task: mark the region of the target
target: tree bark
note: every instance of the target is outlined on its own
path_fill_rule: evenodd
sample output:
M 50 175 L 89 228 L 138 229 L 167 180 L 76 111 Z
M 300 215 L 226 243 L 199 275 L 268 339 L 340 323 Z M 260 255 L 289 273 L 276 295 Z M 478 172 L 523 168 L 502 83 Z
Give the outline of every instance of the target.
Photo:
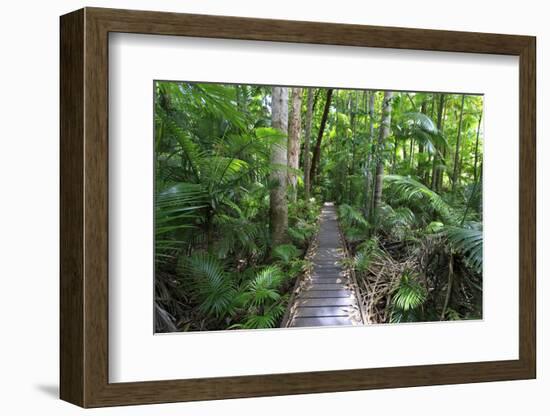
M 452 254 L 450 254 L 448 268 L 448 274 L 447 291 L 444 303 L 440 317 L 440 321 L 444 320 L 447 309 L 451 299 L 453 287 L 454 278 L 453 263 L 454 259 Z
M 375 95 L 375 91 L 369 91 L 368 94 L 369 95 L 368 99 L 369 131 L 369 135 L 367 143 L 367 154 L 366 177 L 366 185 L 365 190 L 366 194 L 365 207 L 365 214 L 366 218 L 369 218 L 370 212 L 370 208 L 372 205 L 371 191 L 372 189 L 372 173 L 371 169 L 372 159 L 372 144 L 374 140 L 374 117 Z
M 454 159 L 454 163 L 452 181 L 452 192 L 456 191 L 456 186 L 458 181 L 459 167 L 459 161 L 461 142 L 461 138 L 462 124 L 464 109 L 465 95 L 462 95 L 461 108 L 460 112 L 458 129 L 457 136 L 455 152 Z
M 284 144 L 278 144 L 272 147 L 271 158 L 271 163 L 275 166 L 270 175 L 270 181 L 272 185 L 270 192 L 270 227 L 272 243 L 272 248 L 287 241 L 288 218 L 287 191 L 287 150 Z M 272 87 L 272 127 L 279 130 L 286 135 L 288 131 L 288 88 L 278 87 Z
M 318 135 L 314 151 L 313 156 L 310 172 L 310 180 L 312 183 L 316 181 L 316 177 L 318 172 L 318 167 L 320 159 L 321 145 L 324 132 L 332 99 L 333 89 L 327 89 L 327 95 L 325 105 L 322 117 Z
M 348 189 L 347 193 L 348 197 L 348 203 L 352 203 L 352 184 L 353 186 L 352 177 L 355 173 L 356 145 L 356 115 L 358 111 L 358 102 L 359 100 L 358 93 L 356 90 L 354 98 L 350 98 L 350 119 L 352 134 L 351 140 L 352 146 L 352 154 L 351 161 L 350 165 L 348 169 L 348 183 L 347 185 Z
M 419 156 L 417 164 L 417 174 L 419 178 L 423 178 L 423 168 L 421 164 L 421 160 L 420 155 L 424 153 L 424 146 L 423 144 L 420 140 L 418 143 L 418 156 Z M 420 112 L 425 115 L 427 116 L 427 100 L 424 100 L 421 105 L 421 109 Z
M 288 173 L 289 189 L 289 196 L 291 201 L 295 203 L 297 196 L 297 176 L 295 171 L 299 169 L 300 149 L 301 117 L 302 88 L 291 88 L 291 94 L 290 113 L 288 129 L 288 165 L 290 169 Z
M 446 170 L 446 166 L 439 167 L 436 188 L 436 192 L 440 193 L 443 187 L 443 182 L 444 174 Z M 445 97 L 443 108 L 443 113 L 441 125 L 441 132 L 444 134 L 446 118 L 448 109 L 447 101 Z M 448 151 L 447 147 L 444 147 L 442 154 L 442 162 L 446 160 Z
M 306 113 L 305 128 L 303 164 L 304 176 L 304 198 L 306 202 L 309 201 L 310 193 L 310 149 L 311 133 L 313 116 L 314 104 L 314 99 L 313 88 L 308 88 L 307 93 L 307 108 Z
M 439 165 L 441 160 L 439 155 L 440 149 L 436 146 L 434 154 L 432 170 L 432 174 L 431 189 L 437 192 L 438 177 L 440 173 L 440 169 Z M 440 94 L 439 99 L 439 104 L 437 116 L 437 129 L 440 134 L 442 134 L 441 130 L 442 126 L 443 110 L 445 103 L 445 94 Z
M 384 94 L 384 99 L 382 107 L 382 115 L 377 147 L 377 155 L 376 176 L 374 190 L 372 215 L 373 223 L 375 228 L 377 227 L 378 219 L 378 211 L 381 203 L 384 171 L 384 158 L 382 154 L 383 152 L 384 143 L 390 134 L 391 128 L 391 116 L 393 91 L 386 91 Z
M 478 174 L 477 170 L 479 158 L 479 139 L 481 123 L 483 114 L 483 110 L 482 110 L 479 117 L 476 136 L 475 150 L 474 167 L 474 182 L 477 182 Z

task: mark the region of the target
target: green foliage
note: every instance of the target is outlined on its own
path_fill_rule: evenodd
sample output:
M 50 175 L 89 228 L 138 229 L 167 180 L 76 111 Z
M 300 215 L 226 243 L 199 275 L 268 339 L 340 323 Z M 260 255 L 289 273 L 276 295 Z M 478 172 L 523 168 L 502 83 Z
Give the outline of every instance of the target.
M 429 188 L 425 185 L 411 178 L 397 175 L 386 175 L 384 180 L 390 190 L 394 192 L 396 199 L 413 207 L 423 209 L 429 208 L 435 213 L 444 221 L 449 223 L 453 223 L 457 221 L 457 217 L 451 206 L 445 202 L 443 198 L 437 193 Z
M 442 222 L 436 221 L 431 221 L 425 228 L 425 232 L 429 234 L 437 233 L 441 231 L 444 227 L 444 225 Z
M 279 290 L 285 279 L 284 273 L 277 266 L 267 266 L 257 273 L 254 278 L 247 283 L 244 290 L 239 296 L 239 300 L 247 311 L 246 318 L 243 323 L 233 325 L 231 328 L 241 328 L 248 329 L 269 328 L 274 327 L 285 311 L 287 297 L 280 294 Z
M 211 255 L 203 253 L 194 253 L 192 256 L 185 260 L 181 266 L 183 276 L 185 283 L 189 283 L 199 303 L 199 310 L 207 315 L 212 315 L 218 318 L 224 315 L 232 312 L 233 300 L 236 294 L 236 288 L 231 275 L 224 270 L 224 265 L 216 258 Z
M 284 265 L 288 265 L 293 260 L 301 255 L 301 251 L 291 244 L 284 244 L 278 246 L 274 248 L 272 253 L 273 257 L 281 261 Z
M 236 325 L 232 328 L 253 329 L 260 329 L 271 328 L 275 327 L 277 323 L 284 313 L 285 309 L 285 305 L 281 303 L 277 303 L 267 308 L 260 314 L 251 314 L 243 325 Z
M 401 115 L 400 123 L 395 126 L 395 129 L 398 134 L 399 140 L 403 141 L 410 140 L 414 140 L 425 148 L 428 153 L 441 155 L 441 150 L 449 148 L 447 142 L 443 134 L 438 129 L 433 120 L 425 114 L 418 112 L 408 112 Z
M 317 232 L 321 204 L 327 200 L 337 204 L 341 229 L 353 254 L 347 261 L 365 279 L 375 276 L 391 294 L 391 304 L 385 305 L 386 296 L 378 296 L 383 318 L 396 322 L 440 318 L 445 277 L 453 263 L 457 290 L 453 291 L 444 319 L 475 318 L 481 315 L 482 251 L 482 175 L 483 159 L 482 96 L 467 95 L 462 103 L 462 94 L 395 92 L 388 105 L 382 91 L 355 91 L 334 89 L 320 146 L 316 147 L 327 95 L 324 89 L 312 88 L 316 103 L 312 113 L 310 137 L 301 137 L 300 150 L 309 139 L 309 162 L 315 154 L 318 165 L 311 178 L 309 197 L 305 198 L 305 156 L 302 150 L 298 167 L 271 164 L 271 153 L 287 145 L 287 135 L 271 126 L 271 88 L 262 86 L 174 82 L 155 82 L 154 121 L 155 179 L 154 219 L 155 223 L 155 323 L 157 330 L 168 331 L 275 327 L 283 316 L 294 279 L 310 266 L 302 257 Z M 273 188 L 272 172 L 281 171 L 297 176 L 297 189 L 288 192 L 288 243 L 272 248 L 270 233 L 270 193 Z M 388 136 L 381 135 L 383 107 L 392 109 Z M 384 178 L 380 204 L 375 198 L 374 191 L 379 173 Z M 302 123 L 305 127 L 306 100 L 302 100 Z
M 392 309 L 390 321 L 393 323 L 417 321 L 421 312 L 421 308 L 427 298 L 427 293 L 425 288 L 418 282 L 417 277 L 406 272 L 402 276 L 398 286 L 393 295 L 392 302 Z
M 359 272 L 367 272 L 372 260 L 375 258 L 379 258 L 384 254 L 379 247 L 379 243 L 377 238 L 373 237 L 359 244 L 356 249 L 356 252 L 353 263 L 353 267 Z
M 343 204 L 338 207 L 338 213 L 341 226 L 342 226 L 344 235 L 350 242 L 355 243 L 362 241 L 369 237 L 370 227 L 369 223 L 361 211 L 347 204 Z
M 400 239 L 404 239 L 409 235 L 411 230 L 417 223 L 417 219 L 412 210 L 405 206 L 403 206 L 393 209 L 390 205 L 384 204 L 380 207 L 379 215 L 380 231 L 389 236 Z
M 339 206 L 339 216 L 344 225 L 348 227 L 361 227 L 365 229 L 369 227 L 369 223 L 361 212 L 355 208 L 347 204 L 343 204 Z
M 281 284 L 284 278 L 284 276 L 281 270 L 275 266 L 268 266 L 255 275 L 254 279 L 248 283 L 247 291 L 245 292 L 248 297 L 246 304 L 250 306 L 257 307 L 263 306 L 271 301 L 276 301 L 280 300 L 281 296 L 276 290 Z
M 465 262 L 476 272 L 481 274 L 483 265 L 483 233 L 480 224 L 471 224 L 471 228 L 449 227 L 445 228 L 445 233 L 452 249 L 464 255 Z

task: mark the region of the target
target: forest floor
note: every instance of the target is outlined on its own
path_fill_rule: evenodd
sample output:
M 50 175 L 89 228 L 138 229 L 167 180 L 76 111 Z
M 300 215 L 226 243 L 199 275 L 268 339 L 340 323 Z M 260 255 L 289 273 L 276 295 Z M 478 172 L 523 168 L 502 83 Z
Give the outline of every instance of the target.
M 289 327 L 303 327 L 353 325 L 359 325 L 363 323 L 358 307 L 357 296 L 349 275 L 349 271 L 341 265 L 346 256 L 339 231 L 336 209 L 333 203 L 325 203 L 321 213 L 319 233 L 308 253 L 308 257 L 313 266 L 309 272 L 304 274 L 298 282 L 293 298 L 289 306 L 289 317 L 283 325 Z

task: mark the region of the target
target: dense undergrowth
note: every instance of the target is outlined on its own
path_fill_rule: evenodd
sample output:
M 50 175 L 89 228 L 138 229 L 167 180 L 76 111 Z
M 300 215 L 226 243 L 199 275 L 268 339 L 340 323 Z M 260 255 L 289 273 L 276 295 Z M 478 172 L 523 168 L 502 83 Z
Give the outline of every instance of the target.
M 403 92 L 169 82 L 155 82 L 155 330 L 159 332 L 277 327 L 281 323 L 296 276 L 311 266 L 303 257 L 316 232 L 321 203 L 328 201 L 338 204 L 340 223 L 353 258 L 347 260 L 356 270 L 369 323 L 379 323 L 469 319 L 482 317 L 482 233 L 483 97 L 460 94 Z
M 283 136 L 253 115 L 263 111 L 262 103 L 251 100 L 249 113 L 237 111 L 233 105 L 234 95 L 232 89 L 208 85 L 161 83 L 157 86 L 156 115 L 156 187 L 155 210 L 156 235 L 155 324 L 157 332 L 277 327 L 287 306 L 288 296 L 295 279 L 307 265 L 303 255 L 316 231 L 319 206 L 314 200 L 290 202 L 288 210 L 288 242 L 273 247 L 269 230 L 269 173 L 275 168 L 269 161 L 271 147 L 278 145 Z
M 482 315 L 482 229 L 477 209 L 471 205 L 479 202 L 480 195 L 475 195 L 476 189 L 464 188 L 461 203 L 456 195 L 452 203 L 417 181 L 407 177 L 392 175 L 385 178 L 385 201 L 381 206 L 378 228 L 371 227 L 361 210 L 346 204 L 339 205 L 339 216 L 344 235 L 354 257 L 349 261 L 355 269 L 362 290 L 364 306 L 370 323 L 389 323 L 446 320 L 480 319 Z

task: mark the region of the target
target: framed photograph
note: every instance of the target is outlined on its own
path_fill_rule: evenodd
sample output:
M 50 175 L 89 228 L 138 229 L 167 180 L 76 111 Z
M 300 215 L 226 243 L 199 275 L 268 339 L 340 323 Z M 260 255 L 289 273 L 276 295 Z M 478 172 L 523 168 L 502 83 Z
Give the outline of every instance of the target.
M 526 379 L 536 378 L 535 287 L 536 210 L 535 171 L 535 37 L 91 8 L 61 16 L 61 352 L 61 398 L 83 407 L 92 407 Z

